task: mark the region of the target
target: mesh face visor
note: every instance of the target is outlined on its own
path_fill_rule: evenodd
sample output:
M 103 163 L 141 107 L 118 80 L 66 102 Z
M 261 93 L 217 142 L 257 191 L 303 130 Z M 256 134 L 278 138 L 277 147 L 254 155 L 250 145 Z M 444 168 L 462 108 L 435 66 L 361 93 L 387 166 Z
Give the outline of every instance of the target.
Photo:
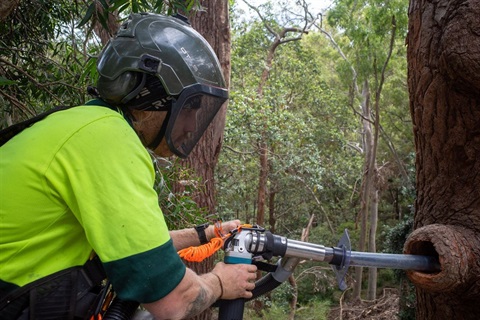
M 181 158 L 187 157 L 199 140 L 220 109 L 223 104 L 228 98 L 228 91 L 222 88 L 212 87 L 200 84 L 195 84 L 185 89 L 178 98 L 172 105 L 172 110 L 166 130 L 165 135 L 167 143 L 171 151 Z

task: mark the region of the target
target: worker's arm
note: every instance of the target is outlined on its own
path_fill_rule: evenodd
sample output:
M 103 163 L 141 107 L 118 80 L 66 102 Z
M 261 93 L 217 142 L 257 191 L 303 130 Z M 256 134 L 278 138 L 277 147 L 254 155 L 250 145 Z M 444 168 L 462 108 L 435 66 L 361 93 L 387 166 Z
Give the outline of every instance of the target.
M 171 237 L 173 241 L 174 246 L 176 250 L 180 250 L 192 246 L 196 246 L 200 245 L 200 243 L 197 231 L 193 228 L 188 228 L 186 229 L 169 231 Z M 222 233 L 227 234 L 232 230 L 236 228 L 241 224 L 240 220 L 233 220 L 222 223 Z M 214 230 L 214 226 L 210 225 L 205 231 L 207 239 L 208 241 L 216 236 Z
M 184 277 L 177 287 L 166 296 L 156 302 L 144 304 L 145 308 L 158 319 L 182 319 L 192 317 L 200 313 L 209 307 L 217 300 L 221 298 L 224 299 L 249 298 L 253 297 L 251 291 L 255 286 L 254 282 L 256 278 L 256 266 L 244 264 L 236 264 L 228 265 L 221 262 L 217 264 L 212 272 L 200 276 L 196 274 L 188 268 Z

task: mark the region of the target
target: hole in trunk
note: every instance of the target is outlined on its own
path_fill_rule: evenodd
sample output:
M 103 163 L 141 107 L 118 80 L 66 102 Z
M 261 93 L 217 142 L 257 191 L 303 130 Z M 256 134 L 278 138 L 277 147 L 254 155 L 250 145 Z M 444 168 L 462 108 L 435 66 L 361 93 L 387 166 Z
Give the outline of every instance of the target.
M 434 258 L 435 258 L 438 263 L 439 268 L 440 266 L 439 257 L 438 253 L 435 249 L 433 243 L 426 241 L 420 241 L 414 243 L 410 245 L 410 253 L 415 255 L 419 255 L 430 256 Z M 421 273 L 434 274 L 439 272 L 442 270 L 437 270 L 439 271 L 424 271 Z

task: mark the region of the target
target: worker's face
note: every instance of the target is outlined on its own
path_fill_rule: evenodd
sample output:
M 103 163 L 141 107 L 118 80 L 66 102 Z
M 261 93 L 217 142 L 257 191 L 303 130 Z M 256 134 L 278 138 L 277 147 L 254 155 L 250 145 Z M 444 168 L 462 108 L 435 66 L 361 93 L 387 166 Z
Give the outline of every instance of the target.
M 148 147 L 156 138 L 166 118 L 167 112 L 157 111 L 146 111 L 132 110 L 132 114 L 134 118 L 133 125 L 144 146 Z M 186 110 L 182 110 L 178 116 L 174 127 L 171 134 L 172 139 L 175 146 L 179 146 L 189 134 L 196 131 L 196 113 L 198 109 L 188 109 Z M 169 157 L 173 155 L 168 146 L 164 136 L 159 145 L 152 151 L 157 155 L 163 157 Z
M 132 110 L 131 112 L 133 116 L 133 124 L 134 128 L 141 140 L 144 146 L 147 147 L 154 141 L 157 135 L 161 128 L 167 114 L 167 112 L 157 111 L 146 111 Z M 157 155 L 163 157 L 169 157 L 174 154 L 169 150 L 164 137 L 161 142 L 155 150 L 151 150 Z
M 191 135 L 196 132 L 197 121 L 196 116 L 197 118 L 197 113 L 198 109 L 182 109 L 176 119 L 175 124 L 172 130 L 171 134 L 171 138 L 174 145 L 178 147 L 187 139 L 191 138 Z

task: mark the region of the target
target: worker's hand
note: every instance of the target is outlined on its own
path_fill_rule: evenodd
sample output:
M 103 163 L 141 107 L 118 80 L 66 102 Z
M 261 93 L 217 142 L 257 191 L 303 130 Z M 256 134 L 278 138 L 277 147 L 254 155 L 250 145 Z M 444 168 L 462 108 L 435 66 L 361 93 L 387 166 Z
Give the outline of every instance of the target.
M 229 221 L 223 222 L 221 224 L 221 231 L 222 235 L 228 235 L 231 231 L 236 229 L 242 224 L 240 220 L 233 220 Z M 214 230 L 214 226 L 212 225 L 206 230 L 208 237 L 209 241 L 212 238 L 217 237 Z
M 222 231 L 223 234 L 227 234 L 231 232 L 232 230 L 236 229 L 241 225 L 241 221 L 239 220 L 230 220 L 232 221 L 223 222 L 221 227 Z
M 230 300 L 240 298 L 251 298 L 252 294 L 251 290 L 255 289 L 255 284 L 257 267 L 255 265 L 247 264 L 226 264 L 222 262 L 217 263 L 212 271 L 218 277 L 221 282 L 222 294 L 220 298 Z

